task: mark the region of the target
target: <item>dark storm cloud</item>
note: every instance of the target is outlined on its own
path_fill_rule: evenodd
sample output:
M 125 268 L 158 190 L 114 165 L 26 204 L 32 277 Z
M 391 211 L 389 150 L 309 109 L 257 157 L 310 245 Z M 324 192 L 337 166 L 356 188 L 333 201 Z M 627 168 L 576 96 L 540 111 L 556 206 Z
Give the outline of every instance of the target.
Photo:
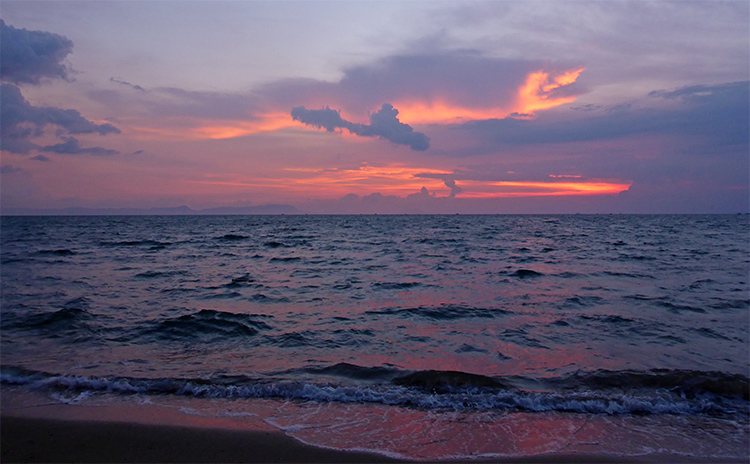
M 30 140 L 41 135 L 47 126 L 58 126 L 57 136 L 68 134 L 85 134 L 96 133 L 102 135 L 121 132 L 111 124 L 96 124 L 86 119 L 76 110 L 51 107 L 37 107 L 30 104 L 23 96 L 17 86 L 10 84 L 1 84 L 0 89 L 0 139 L 2 139 L 2 149 L 15 153 L 26 154 L 32 150 L 40 147 Z
M 72 137 L 66 137 L 62 143 L 43 147 L 40 151 L 62 154 L 89 154 L 99 156 L 106 156 L 120 153 L 116 150 L 105 149 L 100 147 L 91 147 L 87 148 L 81 147 L 78 141 Z
M 73 43 L 66 37 L 47 32 L 21 29 L 6 25 L 4 21 L 0 19 L 0 70 L 1 81 L 19 84 L 39 84 L 41 79 L 46 78 L 68 79 L 68 67 L 61 63 L 73 48 Z
M 707 143 L 718 143 L 724 145 L 747 144 L 750 137 L 750 86 L 747 81 L 717 85 L 701 85 L 670 91 L 661 90 L 649 93 L 651 98 L 679 100 L 680 105 L 666 108 L 634 108 L 630 105 L 619 105 L 594 116 L 569 120 L 552 120 L 542 115 L 537 120 L 527 120 L 510 118 L 468 122 L 460 128 L 487 135 L 495 143 L 517 145 L 576 142 L 621 138 L 635 135 L 656 134 L 691 136 L 704 136 Z
M 296 107 L 292 109 L 291 114 L 293 119 L 312 126 L 325 129 L 331 133 L 336 129 L 345 129 L 356 135 L 366 137 L 378 137 L 389 141 L 393 143 L 410 146 L 413 150 L 422 151 L 429 149 L 429 138 L 422 133 L 414 131 L 411 126 L 400 122 L 397 117 L 399 111 L 390 104 L 384 103 L 378 111 L 370 115 L 370 125 L 349 122 L 340 117 L 340 113 L 327 107 L 320 110 L 309 110 L 304 107 Z

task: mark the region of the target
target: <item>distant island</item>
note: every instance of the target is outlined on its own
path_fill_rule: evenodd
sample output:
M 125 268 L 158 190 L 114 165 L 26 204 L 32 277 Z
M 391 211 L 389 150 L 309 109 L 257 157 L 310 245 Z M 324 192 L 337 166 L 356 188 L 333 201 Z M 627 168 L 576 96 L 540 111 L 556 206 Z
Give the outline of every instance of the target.
M 62 215 L 66 216 L 85 215 L 93 216 L 98 215 L 112 216 L 121 215 L 285 215 L 304 214 L 304 212 L 291 205 L 279 204 L 269 204 L 265 205 L 234 207 L 220 207 L 196 210 L 187 206 L 154 208 L 92 208 L 76 207 L 52 209 L 9 208 L 0 210 L 0 215 L 7 216 L 22 215 L 26 216 L 33 215 Z

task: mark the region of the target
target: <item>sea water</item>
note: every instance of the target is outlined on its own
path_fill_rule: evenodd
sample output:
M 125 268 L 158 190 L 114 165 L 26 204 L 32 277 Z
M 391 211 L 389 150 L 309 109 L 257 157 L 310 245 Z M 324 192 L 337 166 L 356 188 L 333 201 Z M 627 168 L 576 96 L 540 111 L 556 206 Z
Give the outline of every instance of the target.
M 59 401 L 97 401 L 106 396 L 175 406 L 194 414 L 221 416 L 260 415 L 266 422 L 305 442 L 343 449 L 364 449 L 412 459 L 463 458 L 473 456 L 520 456 L 554 452 L 628 455 L 667 453 L 704 457 L 748 457 L 750 301 L 750 215 L 633 215 L 453 216 L 157 216 L 3 217 L 1 221 L 1 378 L 3 388 L 35 390 Z

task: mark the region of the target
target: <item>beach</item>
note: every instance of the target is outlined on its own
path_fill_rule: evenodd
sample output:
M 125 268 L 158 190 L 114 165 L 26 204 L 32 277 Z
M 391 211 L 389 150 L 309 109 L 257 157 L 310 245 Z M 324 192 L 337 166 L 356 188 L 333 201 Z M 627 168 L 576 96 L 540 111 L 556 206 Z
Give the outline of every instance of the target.
M 202 417 L 186 414 L 178 409 L 122 402 L 118 404 L 88 406 L 76 404 L 44 403 L 41 395 L 6 391 L 2 395 L 3 406 L 0 416 L 0 460 L 5 463 L 16 462 L 240 462 L 256 463 L 349 462 L 369 463 L 385 462 L 572 463 L 675 463 L 724 462 L 731 463 L 748 462 L 742 459 L 700 458 L 681 455 L 656 453 L 642 456 L 622 456 L 610 454 L 564 453 L 547 453 L 530 456 L 504 457 L 500 456 L 429 461 L 403 459 L 378 453 L 333 449 L 302 443 L 262 421 L 259 416 L 246 416 L 230 418 Z

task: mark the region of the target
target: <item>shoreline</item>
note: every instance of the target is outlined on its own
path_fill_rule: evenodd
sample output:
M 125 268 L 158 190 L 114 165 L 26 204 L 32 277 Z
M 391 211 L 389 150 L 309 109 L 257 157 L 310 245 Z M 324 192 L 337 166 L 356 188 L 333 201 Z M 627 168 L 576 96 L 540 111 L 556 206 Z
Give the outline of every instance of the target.
M 190 415 L 176 409 L 153 405 L 128 404 L 90 405 L 28 402 L 24 397 L 17 403 L 15 394 L 6 390 L 3 394 L 3 408 L 0 412 L 0 461 L 4 463 L 19 462 L 198 462 L 206 463 L 235 462 L 261 463 L 334 462 L 386 463 L 391 462 L 430 462 L 411 460 L 368 451 L 347 451 L 306 444 L 265 423 L 257 416 L 213 418 Z M 745 460 L 701 459 L 675 455 L 624 456 L 576 453 L 572 454 L 550 453 L 517 457 L 502 456 L 444 460 L 431 462 L 513 463 L 651 463 L 749 462 Z

